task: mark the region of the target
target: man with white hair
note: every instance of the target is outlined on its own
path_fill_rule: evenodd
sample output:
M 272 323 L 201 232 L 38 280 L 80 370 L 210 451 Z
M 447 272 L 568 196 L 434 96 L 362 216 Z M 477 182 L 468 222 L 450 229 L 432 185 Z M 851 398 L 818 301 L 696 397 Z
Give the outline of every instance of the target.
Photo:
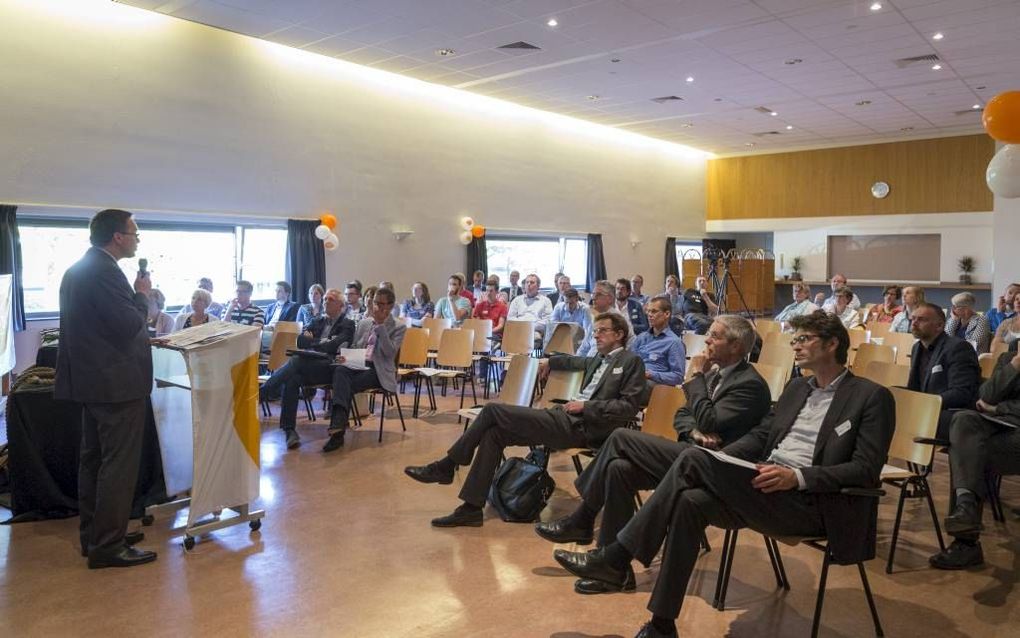
M 952 307 L 945 326 L 946 334 L 960 338 L 972 343 L 979 355 L 989 351 L 992 333 L 988 319 L 974 310 L 976 300 L 973 294 L 966 292 L 961 292 L 951 298 Z
M 832 312 L 832 308 L 837 304 L 837 292 L 842 288 L 848 288 L 847 278 L 843 274 L 837 273 L 832 276 L 830 283 L 832 294 L 827 299 L 821 291 L 815 296 L 815 304 L 820 306 L 825 312 Z M 861 305 L 859 298 L 855 293 L 849 305 L 855 311 L 859 309 Z

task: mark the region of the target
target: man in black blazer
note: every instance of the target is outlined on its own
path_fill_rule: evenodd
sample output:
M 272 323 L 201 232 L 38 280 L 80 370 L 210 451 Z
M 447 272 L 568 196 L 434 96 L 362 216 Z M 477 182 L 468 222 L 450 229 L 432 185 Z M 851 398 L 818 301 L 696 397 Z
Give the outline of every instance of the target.
M 942 400 L 937 437 L 948 438 L 953 410 L 974 408 L 980 383 L 980 367 L 975 349 L 966 341 L 944 333 L 945 317 L 940 306 L 922 301 L 911 315 L 911 333 L 919 340 L 912 349 L 908 386 L 909 390 L 942 396 Z
M 978 566 L 983 563 L 983 551 L 979 540 L 982 527 L 982 503 L 988 498 L 986 477 L 990 471 L 1004 476 L 1020 474 L 1020 353 L 1002 353 L 991 377 L 982 385 L 976 411 L 962 410 L 954 414 L 950 431 L 951 502 L 955 501 L 952 511 L 945 520 L 946 531 L 955 538 L 953 543 L 944 551 L 930 557 L 929 563 L 938 569 L 955 570 Z
M 611 544 L 634 514 L 636 492 L 655 488 L 681 453 L 696 443 L 716 449 L 734 442 L 764 418 L 771 405 L 770 391 L 766 382 L 745 359 L 754 343 L 755 331 L 749 321 L 736 315 L 722 315 L 715 320 L 708 332 L 705 355 L 698 355 L 691 361 L 696 370 L 692 378 L 682 386 L 687 397 L 686 405 L 677 412 L 674 422 L 679 442 L 629 429 L 617 429 L 610 435 L 594 460 L 574 483 L 582 497 L 581 505 L 566 518 L 535 525 L 538 535 L 555 543 L 592 543 L 594 523 L 599 510 L 603 512 L 599 535 L 599 548 Z M 610 591 L 603 582 L 580 580 L 575 585 L 575 592 L 589 594 Z M 628 576 L 623 588 L 628 591 L 634 587 L 633 572 L 628 565 Z
M 324 313 L 310 324 L 308 329 L 298 337 L 297 345 L 299 349 L 323 353 L 322 357 L 294 354 L 288 362 L 273 372 L 269 379 L 260 387 L 260 401 L 273 400 L 282 393 L 279 427 L 284 431 L 288 449 L 296 449 L 300 444 L 300 439 L 296 431 L 296 416 L 301 386 L 327 384 L 332 382 L 332 360 L 341 347 L 349 345 L 354 339 L 355 323 L 344 316 L 345 304 L 341 291 L 332 287 L 324 295 Z
M 109 209 L 98 212 L 90 221 L 90 247 L 83 257 L 65 272 L 60 286 L 60 344 L 57 361 L 54 398 L 82 403 L 83 410 L 79 473 L 80 542 L 83 555 L 87 555 L 89 568 L 128 567 L 155 561 L 156 553 L 131 547 L 143 536 L 126 532 L 140 461 L 147 406 L 153 380 L 150 342 L 146 326 L 148 299 L 151 283 L 146 272 L 138 272 L 133 289 L 116 262 L 134 256 L 140 240 L 137 225 L 128 211 Z
M 728 528 L 749 527 L 771 536 L 827 536 L 834 560 L 840 564 L 866 560 L 875 545 L 863 541 L 873 524 L 874 499 L 840 495 L 841 487 L 877 487 L 895 425 L 895 405 L 890 391 L 872 382 L 852 375 L 845 367 L 850 337 L 838 318 L 820 311 L 791 320 L 795 331 L 792 341 L 798 366 L 811 369 L 815 376 L 790 381 L 769 417 L 743 437 L 723 450 L 727 455 L 748 463 L 741 466 L 713 456 L 708 451 L 692 447 L 681 454 L 647 502 L 607 547 L 590 553 L 555 551 L 557 561 L 576 576 L 620 587 L 633 557 L 648 567 L 664 542 L 662 564 L 648 607 L 654 618 L 639 631 L 639 637 L 677 636 L 675 624 L 699 551 L 700 540 L 707 524 Z
M 275 293 L 276 300 L 267 307 L 265 313 L 266 326 L 273 325 L 278 321 L 295 322 L 300 305 L 296 302 L 291 300 L 291 296 L 292 288 L 288 281 L 277 281 Z
M 540 377 L 547 376 L 549 369 L 585 371 L 580 392 L 570 402 L 547 409 L 535 409 L 496 403 L 487 404 L 463 435 L 453 444 L 444 458 L 424 466 L 410 466 L 404 469 L 407 475 L 420 482 L 448 484 L 452 482 L 456 466 L 471 464 L 471 468 L 459 495 L 463 502 L 452 514 L 432 520 L 432 525 L 437 527 L 482 526 L 482 510 L 495 473 L 502 459 L 504 448 L 511 445 L 545 445 L 555 449 L 600 446 L 615 428 L 626 425 L 638 411 L 640 398 L 645 390 L 644 366 L 641 358 L 625 349 L 628 332 L 626 320 L 614 312 L 597 315 L 594 324 L 598 355 L 589 358 L 554 354 L 540 369 Z
M 566 274 L 558 273 L 554 278 L 554 285 L 555 289 L 547 295 L 550 301 L 552 308 L 555 308 L 560 303 L 566 301 L 565 296 L 567 290 L 571 288 L 571 280 Z

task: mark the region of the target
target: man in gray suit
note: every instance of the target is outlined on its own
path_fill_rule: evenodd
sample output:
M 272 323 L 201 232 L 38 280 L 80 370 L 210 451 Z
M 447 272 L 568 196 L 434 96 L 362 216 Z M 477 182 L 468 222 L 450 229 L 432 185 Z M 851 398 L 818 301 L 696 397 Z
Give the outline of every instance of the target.
M 131 547 L 142 535 L 126 533 L 140 461 L 147 406 L 153 380 L 150 342 L 146 326 L 148 298 L 152 286 L 147 273 L 140 270 L 132 288 L 116 262 L 134 256 L 140 239 L 137 225 L 128 211 L 109 209 L 98 212 L 89 223 L 91 247 L 82 258 L 65 272 L 60 289 L 60 345 L 57 362 L 54 398 L 82 403 L 82 437 L 78 480 L 81 550 L 88 558 L 88 568 L 129 567 L 155 561 L 156 553 Z
M 464 502 L 450 515 L 434 519 L 431 524 L 438 527 L 481 526 L 483 522 L 482 510 L 495 473 L 501 461 L 504 448 L 511 445 L 544 445 L 557 449 L 598 446 L 618 427 L 625 425 L 636 413 L 645 387 L 644 366 L 641 358 L 624 348 L 629 333 L 626 320 L 616 313 L 602 313 L 595 318 L 594 331 L 599 355 L 592 357 L 553 355 L 539 370 L 543 378 L 550 369 L 585 371 L 580 392 L 567 403 L 547 409 L 535 409 L 496 403 L 487 404 L 464 434 L 454 443 L 444 458 L 424 466 L 410 466 L 404 469 L 407 475 L 420 482 L 451 484 L 457 465 L 472 465 L 459 496 Z
M 329 431 L 330 436 L 323 448 L 323 452 L 331 452 L 343 446 L 350 408 L 355 394 L 374 388 L 381 388 L 391 392 L 397 392 L 396 373 L 396 361 L 407 326 L 394 320 L 392 313 L 395 303 L 395 295 L 391 289 L 382 288 L 377 291 L 371 308 L 366 309 L 369 315 L 358 323 L 352 344 L 352 348 L 362 348 L 366 350 L 366 370 L 354 370 L 340 365 L 334 367 L 332 381 L 332 411 Z M 336 356 L 337 363 L 344 363 L 343 356 Z
M 675 625 L 698 555 L 704 529 L 708 524 L 726 528 L 748 527 L 770 536 L 826 536 L 834 563 L 850 564 L 873 558 L 874 543 L 864 542 L 874 525 L 875 499 L 840 494 L 842 487 L 876 488 L 895 426 L 895 403 L 889 390 L 852 374 L 845 368 L 850 336 L 838 318 L 821 311 L 791 320 L 795 333 L 792 340 L 797 365 L 813 370 L 813 377 L 793 379 L 787 386 L 771 414 L 762 423 L 722 451 L 745 464 L 728 463 L 697 447 L 683 451 L 646 503 L 619 533 L 615 542 L 591 553 L 556 551 L 553 555 L 561 565 L 580 578 L 601 581 L 614 588 L 622 588 L 632 558 L 648 566 L 664 544 L 661 567 L 648 607 L 654 616 L 636 636 L 645 638 L 677 636 Z
M 572 514 L 558 520 L 536 524 L 536 534 L 552 542 L 590 544 L 594 537 L 594 522 L 599 511 L 603 512 L 599 535 L 599 547 L 615 541 L 618 533 L 634 514 L 637 491 L 655 489 L 681 452 L 694 444 L 718 448 L 736 441 L 765 417 L 771 404 L 770 390 L 766 382 L 745 359 L 755 340 L 755 331 L 749 321 L 736 315 L 721 315 L 714 320 L 707 333 L 705 354 L 695 356 L 691 363 L 695 370 L 693 377 L 682 386 L 687 398 L 686 405 L 675 414 L 674 426 L 679 436 L 679 442 L 629 429 L 618 429 L 611 434 L 595 459 L 574 483 L 583 499 L 580 505 Z M 585 595 L 612 591 L 599 581 L 578 580 L 574 590 Z M 628 577 L 622 588 L 631 591 L 634 587 L 633 571 L 628 567 Z

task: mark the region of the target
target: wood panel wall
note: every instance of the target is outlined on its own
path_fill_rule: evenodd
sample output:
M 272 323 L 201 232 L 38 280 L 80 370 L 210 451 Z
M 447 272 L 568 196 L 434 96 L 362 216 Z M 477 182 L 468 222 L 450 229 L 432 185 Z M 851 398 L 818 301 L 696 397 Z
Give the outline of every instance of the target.
M 994 141 L 984 134 L 966 136 L 709 160 L 707 174 L 707 218 L 713 220 L 956 212 L 992 211 L 993 197 L 985 182 L 985 170 L 995 151 Z M 871 185 L 878 180 L 890 184 L 890 193 L 884 200 L 871 196 Z

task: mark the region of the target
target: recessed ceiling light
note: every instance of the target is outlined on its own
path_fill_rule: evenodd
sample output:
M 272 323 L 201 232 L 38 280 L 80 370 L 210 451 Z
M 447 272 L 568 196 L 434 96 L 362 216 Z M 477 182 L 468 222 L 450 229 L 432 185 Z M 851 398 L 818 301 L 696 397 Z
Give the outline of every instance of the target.
M 856 106 L 866 106 L 871 104 L 872 102 L 869 100 L 861 100 L 856 102 L 855 103 Z
M 986 88 L 986 86 L 983 85 L 975 87 L 976 90 L 985 90 Z
M 694 78 L 693 76 L 689 76 L 685 78 L 687 83 L 691 83 L 694 82 Z
M 933 34 L 932 39 L 938 41 L 938 40 L 942 40 L 944 38 L 944 34 L 941 32 L 935 32 L 937 33 Z
M 620 58 L 613 58 L 609 61 L 612 63 L 618 63 L 622 61 Z
M 899 129 L 900 131 L 904 132 L 908 132 L 914 130 L 914 127 L 910 126 L 906 126 Z
M 934 70 L 940 70 L 942 69 L 942 65 L 937 63 L 931 67 L 933 71 Z
M 721 102 L 724 100 L 721 98 L 714 98 L 713 101 L 716 102 Z
M 551 27 L 555 27 L 558 26 L 558 20 L 555 18 L 550 18 L 547 22 L 547 26 Z
M 883 5 L 879 2 L 875 2 L 870 5 L 870 10 L 873 11 L 878 11 L 882 9 Z
M 599 100 L 601 96 L 599 95 L 589 95 L 588 94 L 587 99 L 591 101 L 595 101 Z
M 772 116 L 778 116 L 778 112 L 774 111 L 771 111 L 770 114 Z
M 450 48 L 442 48 L 436 50 L 435 53 L 436 55 L 445 57 L 455 55 L 456 51 Z
M 976 110 L 981 108 L 981 105 L 979 104 L 973 104 L 971 108 Z
M 687 122 L 685 122 L 680 124 L 681 129 L 682 128 L 691 128 L 694 126 L 693 123 Z
M 753 142 L 748 142 L 744 144 L 748 147 L 753 147 L 757 145 Z
M 803 60 L 799 58 L 791 58 L 784 61 L 785 66 L 786 65 L 793 65 L 798 64 L 803 62 Z
M 786 128 L 786 130 L 793 130 L 794 127 L 791 125 L 787 125 Z

